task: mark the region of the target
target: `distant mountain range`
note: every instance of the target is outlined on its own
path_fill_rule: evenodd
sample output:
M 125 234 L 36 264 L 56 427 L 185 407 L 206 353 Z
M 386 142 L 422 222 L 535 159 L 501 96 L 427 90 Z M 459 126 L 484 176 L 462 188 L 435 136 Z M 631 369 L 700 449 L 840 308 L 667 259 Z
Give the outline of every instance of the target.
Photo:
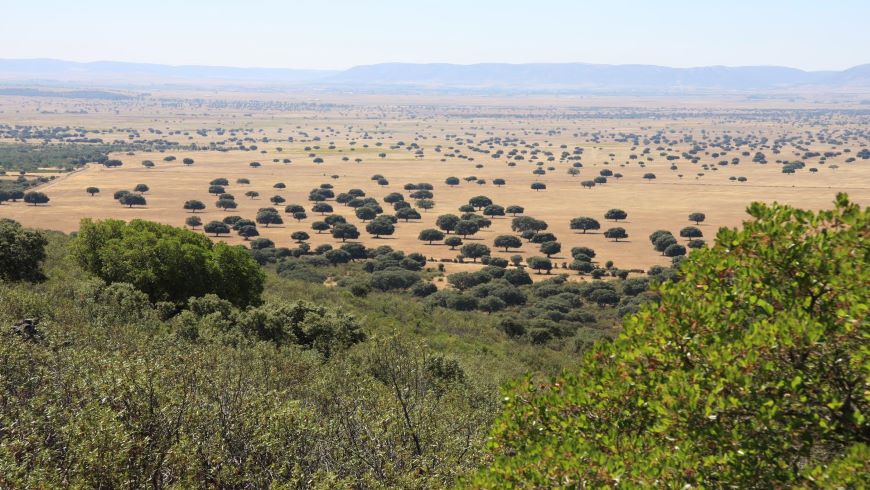
M 807 71 L 779 66 L 674 68 L 649 65 L 613 65 L 574 63 L 500 64 L 486 63 L 472 65 L 391 63 L 357 66 L 343 71 L 203 66 L 186 66 L 117 62 L 99 62 L 83 63 L 48 59 L 0 60 L 0 85 L 41 84 L 98 87 L 221 86 L 258 87 L 273 89 L 308 89 L 354 91 L 399 92 L 417 91 L 563 93 L 637 93 L 666 94 L 699 93 L 768 93 L 813 90 L 870 91 L 870 63 L 841 71 Z

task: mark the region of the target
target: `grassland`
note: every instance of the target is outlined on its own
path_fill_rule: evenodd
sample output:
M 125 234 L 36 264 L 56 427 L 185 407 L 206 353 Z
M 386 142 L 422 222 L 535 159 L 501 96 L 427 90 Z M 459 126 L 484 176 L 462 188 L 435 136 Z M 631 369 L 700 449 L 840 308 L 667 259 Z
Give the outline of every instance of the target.
M 351 209 L 332 201 L 333 210 L 356 225 L 366 246 L 386 245 L 408 252 L 419 252 L 437 261 L 454 259 L 458 252 L 442 244 L 427 245 L 417 239 L 420 230 L 434 227 L 437 215 L 454 213 L 473 196 L 486 195 L 499 205 L 523 205 L 526 215 L 545 220 L 562 245 L 562 252 L 552 257 L 555 263 L 571 262 L 570 247 L 587 246 L 597 250 L 599 262 L 611 260 L 622 269 L 642 269 L 671 262 L 652 248 L 646 236 L 659 228 L 676 232 L 689 224 L 688 213 L 703 212 L 708 218 L 699 226 L 709 240 L 720 226 L 737 226 L 745 217 L 745 207 L 752 201 L 779 202 L 819 209 L 829 205 L 837 191 L 846 191 L 857 203 L 870 203 L 870 161 L 856 156 L 870 144 L 867 110 L 770 102 L 634 100 L 490 100 L 349 98 L 274 102 L 259 96 L 228 95 L 187 99 L 175 93 L 138 101 L 40 101 L 23 98 L 1 99 L 3 124 L 42 127 L 73 126 L 84 136 L 112 143 L 161 140 L 182 146 L 195 145 L 204 150 L 135 151 L 110 155 L 124 164 L 110 169 L 96 163 L 40 186 L 52 201 L 44 207 L 9 202 L 0 207 L 0 217 L 13 218 L 29 226 L 75 232 L 81 217 L 142 218 L 181 226 L 190 214 L 181 208 L 186 199 L 199 199 L 208 205 L 199 215 L 204 223 L 233 214 L 251 218 L 276 194 L 286 199 L 278 208 L 285 217 L 284 225 L 259 226 L 260 236 L 272 239 L 279 246 L 292 246 L 291 232 L 308 231 L 312 246 L 338 241 L 310 230 L 319 213 L 308 212 L 308 218 L 298 223 L 282 212 L 285 204 L 298 203 L 310 210 L 309 190 L 327 182 L 337 193 L 356 187 L 381 202 L 388 193 L 401 192 L 409 200 L 404 184 L 425 182 L 433 184 L 435 208 L 421 213 L 423 219 L 397 223 L 395 235 L 376 239 L 368 234 Z M 506 253 L 492 247 L 495 236 L 511 233 L 509 216 L 493 218 L 492 225 L 465 241 L 486 244 L 500 257 L 542 255 L 532 243 Z M 227 212 L 217 209 L 208 190 L 210 180 L 227 177 L 239 208 Z M 112 200 L 114 191 L 131 190 L 139 183 L 148 185 L 147 206 L 128 208 Z M 568 228 L 571 217 L 590 216 L 601 221 L 601 231 L 580 234 Z M 596 178 L 604 169 L 623 176 L 587 190 L 580 182 Z M 613 225 L 625 228 L 630 238 L 616 242 L 604 238 L 602 232 Z M 625 209 L 629 218 L 616 224 L 603 218 L 610 208 Z M 806 166 L 791 174 L 782 173 L 784 164 L 799 161 Z M 477 267 L 469 264 L 448 263 L 448 272 Z M 454 175 L 462 181 L 459 186 L 446 186 L 445 179 Z M 381 187 L 370 177 L 383 175 L 390 183 Z M 532 182 L 546 183 L 546 191 L 531 191 Z M 84 191 L 92 185 L 102 190 L 94 198 Z M 576 162 L 582 164 L 576 177 L 567 172 Z M 767 164 L 752 162 L 757 152 L 764 154 Z M 220 239 L 240 244 L 244 240 L 234 235 Z M 243 196 L 249 190 L 260 193 L 256 200 Z M 154 160 L 155 168 L 142 167 L 142 160 Z M 184 157 L 196 160 L 192 166 L 181 164 Z M 506 180 L 505 186 L 492 185 L 497 177 Z M 250 185 L 235 184 L 238 178 L 250 179 Z M 470 175 L 487 184 L 464 181 Z M 531 173 L 535 168 L 545 169 L 543 176 Z

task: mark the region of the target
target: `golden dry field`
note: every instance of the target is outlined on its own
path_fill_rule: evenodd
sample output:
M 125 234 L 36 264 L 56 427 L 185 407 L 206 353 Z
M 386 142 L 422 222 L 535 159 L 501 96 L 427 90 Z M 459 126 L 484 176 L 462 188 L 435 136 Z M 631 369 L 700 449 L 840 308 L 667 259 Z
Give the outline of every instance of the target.
M 331 200 L 334 211 L 356 225 L 366 246 L 386 245 L 408 252 L 419 252 L 437 260 L 454 259 L 459 253 L 443 244 L 426 245 L 417 238 L 421 230 L 434 227 L 439 214 L 463 214 L 457 209 L 475 196 L 486 196 L 499 206 L 522 205 L 525 215 L 544 220 L 563 247 L 552 259 L 558 265 L 571 262 L 570 249 L 579 245 L 594 248 L 599 262 L 611 260 L 622 269 L 643 269 L 671 261 L 654 250 L 647 236 L 662 228 L 678 234 L 691 212 L 705 212 L 704 239 L 711 240 L 719 227 L 739 225 L 751 201 L 777 201 L 809 208 L 828 207 L 837 192 L 844 191 L 863 206 L 870 202 L 870 160 L 858 156 L 870 144 L 869 110 L 860 106 L 775 101 L 635 99 L 522 99 L 346 96 L 324 100 L 314 97 L 273 101 L 263 94 L 164 94 L 123 101 L 85 101 L 0 97 L 0 126 L 73 127 L 105 142 L 164 141 L 177 143 L 180 148 L 112 154 L 124 164 L 111 169 L 95 163 L 39 186 L 52 200 L 42 207 L 9 202 L 0 206 L 0 217 L 13 218 L 28 226 L 73 232 L 82 218 L 141 218 L 182 226 L 191 214 L 181 208 L 186 200 L 199 199 L 208 207 L 197 215 L 206 223 L 232 214 L 252 219 L 276 195 L 286 200 L 275 207 L 285 219 L 283 225 L 257 226 L 261 237 L 271 238 L 278 246 L 295 247 L 289 234 L 301 230 L 311 234 L 310 245 L 341 243 L 327 233 L 314 233 L 310 224 L 323 218 L 311 211 L 310 190 L 330 183 L 336 195 L 356 187 L 379 201 L 387 214 L 393 209 L 382 198 L 397 191 L 413 204 L 405 183 L 432 183 L 435 205 L 418 220 L 397 223 L 394 235 L 372 238 L 351 208 Z M 492 225 L 465 240 L 485 244 L 501 257 L 542 255 L 533 242 L 506 253 L 492 246 L 495 237 L 512 233 L 510 216 L 492 218 Z M 228 178 L 226 192 L 234 195 L 239 207 L 229 211 L 217 209 L 208 184 L 215 178 Z M 124 207 L 112 198 L 115 191 L 132 189 L 138 184 L 147 184 L 146 206 Z M 584 234 L 569 229 L 570 219 L 585 215 L 600 221 L 602 229 Z M 301 204 L 307 209 L 308 218 L 298 222 L 284 212 L 286 204 Z M 614 243 L 601 232 L 614 226 L 624 227 L 630 237 Z M 580 183 L 599 177 L 602 171 L 623 175 L 586 189 Z M 616 224 L 603 218 L 610 208 L 624 209 L 629 218 Z M 805 165 L 789 175 L 781 170 L 790 161 Z M 459 186 L 445 185 L 447 177 L 459 177 Z M 381 174 L 389 183 L 380 186 L 371 178 Z M 84 191 L 90 185 L 101 191 L 93 198 Z M 218 239 L 244 244 L 235 234 Z M 547 185 L 545 190 L 531 190 L 535 181 Z M 255 200 L 244 196 L 249 190 L 260 193 Z M 768 163 L 752 162 L 758 152 Z M 142 166 L 144 159 L 155 162 L 153 169 Z M 450 264 L 448 270 L 477 266 Z M 249 186 L 235 183 L 240 178 L 250 179 Z M 193 158 L 194 165 L 182 165 L 183 158 Z M 504 179 L 504 186 L 494 186 L 494 179 Z

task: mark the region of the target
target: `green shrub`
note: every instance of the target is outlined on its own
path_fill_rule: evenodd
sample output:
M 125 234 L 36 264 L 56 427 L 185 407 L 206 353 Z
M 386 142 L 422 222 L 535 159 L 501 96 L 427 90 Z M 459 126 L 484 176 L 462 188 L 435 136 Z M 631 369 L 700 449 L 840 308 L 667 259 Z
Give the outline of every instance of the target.
M 643 308 L 625 321 L 625 332 L 613 343 L 600 343 L 585 355 L 580 367 L 545 384 L 529 380 L 514 386 L 494 430 L 492 444 L 494 462 L 466 484 L 478 488 L 608 487 L 617 484 L 632 487 L 725 487 L 748 488 L 797 486 L 862 487 L 870 484 L 867 459 L 870 359 L 867 347 L 870 274 L 867 269 L 869 214 L 840 194 L 835 210 L 816 213 L 779 205 L 752 204 L 743 230 L 721 229 L 712 248 L 696 250 L 679 268 L 684 280 L 660 285 L 661 305 Z M 531 335 L 536 341 L 545 335 L 533 328 Z
M 119 220 L 93 221 L 85 218 L 81 223 L 79 232 L 71 246 L 72 255 L 81 267 L 109 283 L 126 282 L 146 293 L 152 301 L 171 301 L 182 305 L 188 298 L 213 293 L 239 306 L 259 303 L 264 281 L 264 274 L 245 248 L 213 242 L 203 235 L 184 229 L 142 220 L 133 220 L 129 223 Z

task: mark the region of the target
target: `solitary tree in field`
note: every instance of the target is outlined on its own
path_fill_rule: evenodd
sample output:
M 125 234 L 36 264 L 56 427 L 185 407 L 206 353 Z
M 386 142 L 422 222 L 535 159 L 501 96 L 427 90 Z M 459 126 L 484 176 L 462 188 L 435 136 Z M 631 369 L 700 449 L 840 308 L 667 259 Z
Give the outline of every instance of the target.
M 214 195 L 218 195 L 226 192 L 224 186 L 218 185 L 210 185 L 208 191 L 209 193 Z
M 138 206 L 142 206 L 146 205 L 146 201 L 145 197 L 139 194 L 135 194 L 131 193 L 124 196 L 120 199 L 120 203 L 129 207 L 130 208 L 135 205 Z
M 389 220 L 384 217 L 379 217 L 368 223 L 366 227 L 366 231 L 378 238 L 383 235 L 392 235 L 395 230 L 394 224 Z
M 401 219 L 407 222 L 412 219 L 416 220 L 422 218 L 418 211 L 410 207 L 406 207 L 396 211 L 395 215 L 397 219 Z
M 520 248 L 522 245 L 522 241 L 517 237 L 513 235 L 502 235 L 495 238 L 494 242 L 494 246 L 501 248 L 506 252 L 511 248 Z
M 492 204 L 492 200 L 486 196 L 476 196 L 469 199 L 469 205 L 473 206 L 475 209 L 479 210 L 483 208 Z
M 524 212 L 524 207 L 517 205 L 511 205 L 506 208 L 505 207 L 505 212 L 510 214 L 515 217 L 519 214 L 523 214 Z
M 605 219 L 612 220 L 616 222 L 626 219 L 628 215 L 626 212 L 620 209 L 609 209 L 605 214 Z
M 88 187 L 85 191 L 93 197 L 95 195 L 100 192 L 100 189 L 96 187 Z
M 270 197 L 270 202 L 271 202 L 275 205 L 280 205 L 280 204 L 285 202 L 286 200 L 284 197 L 277 195 Z
M 255 237 L 260 235 L 258 230 L 257 230 L 256 226 L 252 225 L 246 225 L 239 228 L 237 232 L 239 236 L 242 236 L 247 242 L 251 238 Z
M 417 200 L 422 199 L 430 199 L 434 197 L 434 195 L 432 191 L 424 189 L 420 189 L 413 192 L 409 194 L 409 198 Z
M 204 226 L 204 231 L 217 237 L 223 234 L 229 234 L 230 230 L 228 225 L 220 221 L 211 221 Z
M 450 232 L 454 230 L 457 224 L 460 220 L 458 216 L 452 214 L 440 215 L 436 220 L 436 226 L 440 229 L 449 234 Z
M 534 270 L 539 274 L 540 274 L 542 270 L 549 274 L 552 268 L 552 263 L 549 258 L 535 256 L 533 257 L 529 257 L 526 262 L 529 267 Z
M 530 216 L 520 216 L 512 219 L 511 226 L 512 230 L 518 233 L 522 233 L 528 231 L 536 232 L 545 230 L 548 228 L 548 224 L 544 221 Z
M 194 159 L 190 158 L 184 158 L 182 161 L 183 164 L 189 166 L 194 164 Z
M 310 237 L 307 232 L 301 231 L 296 231 L 291 234 L 291 239 L 292 239 L 298 243 L 302 243 L 303 242 L 310 239 Z
M 149 160 L 143 160 L 142 163 L 143 166 L 148 169 L 155 167 L 155 163 L 153 161 Z
M 134 188 L 134 192 L 141 193 L 147 193 L 150 189 L 148 185 L 139 183 L 141 184 L 137 184 Z
M 473 262 L 477 262 L 477 259 L 485 256 L 490 254 L 490 249 L 485 245 L 478 243 L 469 243 L 462 246 L 461 251 L 461 255 L 466 258 L 471 258 Z
M 561 252 L 561 243 L 554 241 L 549 241 L 542 243 L 540 248 L 540 252 L 545 254 L 548 258 L 557 253 Z
M 384 202 L 389 204 L 393 204 L 397 202 L 404 201 L 404 196 L 401 194 L 397 192 L 392 192 L 394 193 L 387 194 L 383 199 Z
M 331 205 L 327 203 L 323 202 L 319 202 L 314 204 L 312 208 L 312 212 L 316 212 L 322 214 L 320 215 L 324 215 L 327 213 L 332 213 L 333 209 Z
M 688 226 L 683 228 L 680 232 L 680 236 L 684 238 L 691 238 L 689 239 L 699 238 L 703 237 L 703 233 L 699 228 L 692 226 Z
M 206 207 L 204 203 L 198 200 L 189 200 L 184 203 L 183 209 L 193 212 L 191 213 L 196 213 L 196 211 L 202 210 Z
M 209 184 L 211 186 L 228 186 L 230 181 L 226 178 L 221 177 L 223 178 L 216 178 L 212 180 Z
M 590 189 L 596 185 L 594 181 L 592 180 L 581 181 L 581 186 L 586 188 L 589 189 Z
M 617 242 L 621 239 L 628 238 L 628 235 L 624 228 L 619 227 L 615 227 L 609 229 L 604 232 L 604 236 L 609 239 L 612 239 Z
M 687 251 L 686 247 L 676 243 L 667 247 L 664 251 L 664 255 L 668 257 L 678 257 L 686 255 Z
M 375 209 L 368 206 L 364 206 L 356 209 L 355 213 L 356 217 L 364 222 L 374 219 L 376 216 L 377 218 L 377 213 Z
M 202 225 L 202 222 L 199 216 L 189 216 L 185 221 L 186 225 L 193 229 L 197 228 L 197 227 Z
M 455 186 L 460 184 L 460 179 L 456 177 L 448 177 L 445 181 L 446 184 L 451 187 Z
M 490 204 L 484 208 L 483 213 L 486 216 L 494 217 L 495 216 L 505 216 L 505 208 L 499 205 L 495 204 Z
M 360 234 L 356 227 L 352 224 L 348 223 L 338 223 L 332 230 L 332 236 L 337 239 L 340 239 L 343 243 L 348 239 L 357 239 Z
M 433 200 L 429 199 L 420 199 L 415 202 L 416 207 L 425 210 L 423 211 L 427 211 L 435 206 L 435 202 Z
M 505 179 L 499 178 L 495 178 L 497 179 L 493 179 L 492 183 L 498 187 L 502 187 L 500 186 L 506 185 L 506 183 Z
M 596 230 L 600 229 L 600 223 L 593 218 L 589 217 L 579 217 L 571 219 L 570 224 L 570 228 L 573 230 L 581 230 L 584 235 L 588 230 Z
M 463 238 L 467 238 L 468 235 L 473 235 L 477 233 L 480 228 L 479 224 L 475 221 L 469 220 L 461 220 L 456 224 L 455 231 L 457 235 L 461 235 Z
M 569 265 L 569 269 L 577 271 L 578 275 L 581 275 L 591 273 L 595 269 L 595 265 L 589 261 L 579 260 L 575 260 Z
M 542 244 L 546 242 L 552 241 L 556 241 L 556 237 L 553 233 L 545 232 L 535 232 L 529 239 L 530 243 Z
M 230 199 L 220 199 L 214 204 L 217 208 L 226 210 L 233 209 L 237 208 L 238 204 L 234 200 Z
M 44 204 L 49 203 L 50 199 L 45 193 L 36 191 L 28 192 L 23 196 L 23 201 L 28 204 L 35 206 L 40 204 Z
M 461 238 L 457 236 L 451 236 L 446 238 L 444 242 L 445 244 L 446 245 L 450 247 L 450 250 L 455 250 L 457 246 L 462 246 L 463 242 Z
M 535 182 L 531 184 L 531 189 L 535 190 L 536 191 L 544 190 L 547 188 L 546 184 L 539 182 Z
M 330 230 L 331 226 L 327 223 L 324 221 L 316 221 L 311 224 L 313 230 L 314 230 L 319 234 L 320 234 L 325 231 Z
M 419 233 L 418 239 L 422 241 L 427 241 L 431 245 L 435 241 L 439 241 L 444 239 L 444 233 L 439 230 L 435 229 L 424 229 Z
M 245 191 L 245 196 L 251 198 L 249 199 L 254 199 L 259 196 L 259 192 L 255 191 L 247 191 L 246 193 Z
M 688 217 L 689 221 L 693 221 L 697 225 L 701 224 L 700 223 L 705 221 L 706 217 L 704 213 L 698 212 L 694 212 L 688 215 Z
M 277 211 L 273 209 L 263 209 L 257 212 L 256 219 L 256 223 L 265 225 L 268 228 L 272 224 L 278 225 L 283 224 L 283 219 Z
M 653 173 L 645 173 L 643 176 L 643 178 L 649 181 L 656 179 L 656 175 Z

